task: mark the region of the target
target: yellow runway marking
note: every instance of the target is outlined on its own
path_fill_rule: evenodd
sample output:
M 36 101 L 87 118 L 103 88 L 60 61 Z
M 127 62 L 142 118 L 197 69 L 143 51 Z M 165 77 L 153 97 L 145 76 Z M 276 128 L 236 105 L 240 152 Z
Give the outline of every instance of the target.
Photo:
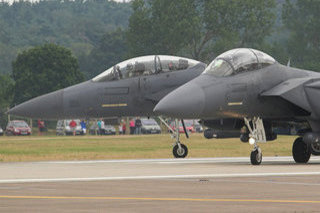
M 320 205 L 320 201 L 313 200 L 272 200 L 260 199 L 262 200 L 256 199 L 208 199 L 186 198 L 164 198 L 132 197 L 88 197 L 66 196 L 18 196 L 4 195 L 0 195 L 0 199 L 55 199 L 53 200 L 61 199 L 73 199 L 78 200 L 76 199 L 85 200 L 132 200 L 153 201 L 186 201 L 207 202 L 254 202 L 275 203 L 319 203 Z

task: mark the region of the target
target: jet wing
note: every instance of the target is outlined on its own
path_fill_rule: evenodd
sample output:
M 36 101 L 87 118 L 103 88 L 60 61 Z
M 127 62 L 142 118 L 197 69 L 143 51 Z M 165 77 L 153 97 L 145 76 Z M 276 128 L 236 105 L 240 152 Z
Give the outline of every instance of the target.
M 313 112 L 320 116 L 320 107 L 316 107 L 320 105 L 320 79 L 316 79 L 308 77 L 309 78 L 296 78 L 287 80 L 272 88 L 266 91 L 261 94 L 262 97 L 280 97 L 301 108 L 311 113 Z

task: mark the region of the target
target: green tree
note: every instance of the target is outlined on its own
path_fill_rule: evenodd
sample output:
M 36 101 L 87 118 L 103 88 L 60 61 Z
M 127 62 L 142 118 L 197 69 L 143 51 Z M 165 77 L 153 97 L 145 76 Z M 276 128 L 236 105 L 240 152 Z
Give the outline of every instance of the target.
M 203 21 L 204 25 L 201 38 L 198 42 L 197 48 L 194 50 L 195 54 L 198 58 L 208 59 L 216 56 L 217 54 L 232 48 L 243 47 L 260 48 L 263 46 L 265 38 L 272 33 L 273 26 L 275 21 L 275 4 L 274 0 L 257 1 L 255 0 L 228 0 L 224 1 L 218 0 L 204 0 L 203 7 Z
M 287 1 L 283 8 L 283 21 L 285 25 L 290 31 L 290 36 L 287 47 L 290 58 L 293 65 L 299 67 L 306 69 L 312 69 L 310 70 L 320 71 L 320 28 L 320 1 L 308 0 L 299 0 L 295 1 Z
M 83 74 L 79 71 L 77 59 L 71 55 L 71 51 L 63 47 L 53 44 L 46 44 L 24 51 L 18 55 L 15 61 L 12 63 L 13 71 L 12 75 L 15 83 L 13 104 L 17 104 L 37 96 L 66 87 L 84 80 Z
M 258 48 L 262 46 L 266 37 L 271 34 L 273 25 L 275 21 L 275 4 L 274 0 L 266 0 L 258 3 L 254 0 L 192 0 L 171 1 L 169 0 L 153 0 L 146 2 L 142 0 L 135 0 L 132 4 L 133 13 L 129 20 L 128 35 L 128 40 L 129 50 L 132 55 L 148 54 L 152 53 L 161 54 L 177 54 L 190 56 L 193 58 L 205 61 L 210 60 L 218 54 L 230 48 L 243 47 L 249 47 Z
M 88 55 L 92 49 L 98 45 L 102 36 L 107 32 L 111 32 L 115 30 L 119 27 L 123 28 L 127 27 L 129 17 L 131 13 L 130 3 L 121 3 L 113 1 L 99 0 L 61 0 L 39 1 L 16 1 L 11 4 L 4 2 L 0 0 L 0 73 L 11 73 L 12 70 L 11 63 L 16 57 L 18 53 L 29 48 L 47 43 L 55 43 L 68 48 L 72 50 L 73 54 L 78 58 Z
M 165 0 L 153 0 L 151 1 L 135 0 L 132 4 L 133 13 L 129 20 L 128 32 L 127 36 L 130 55 L 164 54 L 176 54 L 191 42 L 199 32 L 200 20 L 196 5 L 196 0 L 181 0 L 177 1 Z
M 88 56 L 84 56 L 80 61 L 81 70 L 85 70 L 87 77 L 90 78 L 100 73 L 110 67 L 124 60 L 128 51 L 126 41 L 126 32 L 120 28 L 115 31 L 107 33 L 103 36 L 100 42 L 98 47 L 94 48 Z
M 9 75 L 6 75 L 0 74 L 0 126 L 4 128 L 7 122 L 7 117 L 5 113 L 10 105 L 11 102 L 13 97 L 13 91 L 14 83 L 12 79 L 11 79 Z

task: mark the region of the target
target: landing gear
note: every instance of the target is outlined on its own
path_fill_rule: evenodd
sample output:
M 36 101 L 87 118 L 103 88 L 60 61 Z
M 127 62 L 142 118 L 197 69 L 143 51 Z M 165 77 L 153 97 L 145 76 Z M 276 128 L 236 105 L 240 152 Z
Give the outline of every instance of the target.
M 262 153 L 260 148 L 258 147 L 256 148 L 252 151 L 250 156 L 251 164 L 254 165 L 260 165 L 262 161 Z
M 173 150 L 173 154 L 175 158 L 184 158 L 186 157 L 188 153 L 188 149 L 186 145 L 180 143 L 176 143 L 178 144 L 174 145 Z
M 292 154 L 294 159 L 296 163 L 306 163 L 309 161 L 311 154 L 311 150 L 309 145 L 305 143 L 304 142 L 302 137 L 299 137 L 294 141 L 292 149 Z
M 250 145 L 254 145 L 254 149 L 252 151 L 250 156 L 251 164 L 254 165 L 260 165 L 262 161 L 262 152 L 260 148 L 257 144 L 257 142 L 266 142 L 266 136 L 264 127 L 262 119 L 258 117 L 259 118 L 255 117 L 252 119 L 244 118 L 245 123 L 249 131 L 249 138 L 248 140 Z M 241 138 L 245 141 L 246 141 L 246 138 Z
M 167 126 L 171 134 L 171 137 L 175 139 L 176 140 L 174 144 L 172 152 L 174 157 L 177 158 L 185 158 L 188 154 L 188 150 L 187 146 L 181 143 L 180 140 L 179 125 L 179 121 L 177 118 L 175 121 L 175 130 L 172 129 L 162 117 L 159 117 L 160 121 Z M 188 138 L 187 134 L 186 135 Z M 185 127 L 184 128 L 185 130 Z

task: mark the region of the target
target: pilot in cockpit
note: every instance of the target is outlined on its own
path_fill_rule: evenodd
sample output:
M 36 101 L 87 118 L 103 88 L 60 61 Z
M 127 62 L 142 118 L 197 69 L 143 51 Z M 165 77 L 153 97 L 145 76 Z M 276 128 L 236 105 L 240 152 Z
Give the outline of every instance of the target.
M 172 61 L 171 60 L 168 64 L 169 71 L 174 71 L 175 69 L 175 67 Z
M 132 64 L 130 63 L 128 63 L 126 67 L 126 72 L 128 77 L 133 77 L 134 76 L 133 69 L 134 68 Z
M 118 79 L 122 79 L 123 77 L 122 73 L 120 69 L 120 66 L 118 65 L 116 66 L 116 70 L 118 77 Z
M 134 76 L 140 76 L 144 73 L 145 69 L 145 64 L 143 63 L 135 62 L 134 71 Z

